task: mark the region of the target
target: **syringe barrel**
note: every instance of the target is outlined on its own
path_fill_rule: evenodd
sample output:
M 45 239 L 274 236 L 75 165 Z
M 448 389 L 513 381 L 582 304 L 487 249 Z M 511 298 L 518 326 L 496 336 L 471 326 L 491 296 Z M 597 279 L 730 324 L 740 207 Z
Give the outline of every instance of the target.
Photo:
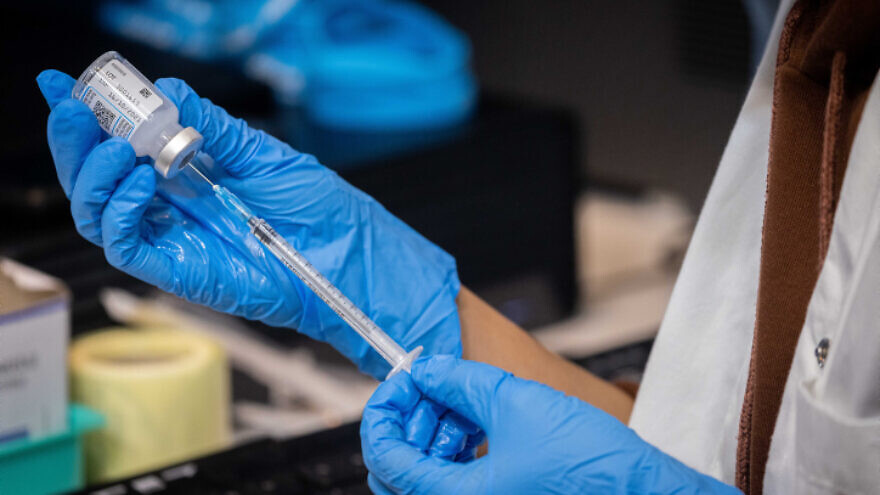
M 266 222 L 258 217 L 252 216 L 248 221 L 248 225 L 256 238 L 264 245 L 284 264 L 292 271 L 336 313 L 359 334 L 394 368 L 405 361 L 411 361 L 405 350 L 392 339 L 327 279 L 296 250 L 291 246 Z

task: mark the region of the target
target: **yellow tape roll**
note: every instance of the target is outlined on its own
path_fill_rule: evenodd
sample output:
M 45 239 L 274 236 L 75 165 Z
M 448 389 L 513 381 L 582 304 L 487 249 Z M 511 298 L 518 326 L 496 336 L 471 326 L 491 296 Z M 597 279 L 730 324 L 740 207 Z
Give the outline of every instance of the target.
M 89 482 L 105 481 L 135 474 L 217 450 L 229 445 L 230 435 L 229 407 L 230 401 L 228 365 L 223 350 L 208 338 L 194 334 L 166 329 L 126 329 L 116 328 L 95 333 L 76 340 L 70 351 L 71 389 L 73 400 L 97 410 L 106 416 L 106 428 L 86 437 L 86 468 Z

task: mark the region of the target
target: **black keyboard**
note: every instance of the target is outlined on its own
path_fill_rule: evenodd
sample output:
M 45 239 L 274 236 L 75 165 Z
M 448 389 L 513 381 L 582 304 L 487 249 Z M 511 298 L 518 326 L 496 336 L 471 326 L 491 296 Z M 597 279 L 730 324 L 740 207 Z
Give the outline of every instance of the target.
M 358 424 L 350 424 L 299 438 L 280 441 L 269 439 L 261 439 L 209 456 L 172 465 L 117 482 L 87 488 L 76 493 L 82 495 L 147 495 L 151 494 L 172 495 L 296 495 L 300 494 L 341 495 L 371 494 L 366 482 L 367 472 L 361 456 Z

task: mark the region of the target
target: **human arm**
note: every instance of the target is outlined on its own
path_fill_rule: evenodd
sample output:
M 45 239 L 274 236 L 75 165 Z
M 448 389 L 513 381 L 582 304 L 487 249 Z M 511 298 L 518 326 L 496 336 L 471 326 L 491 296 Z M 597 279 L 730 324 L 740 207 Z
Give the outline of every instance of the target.
M 603 380 L 547 349 L 522 329 L 463 286 L 457 298 L 458 311 L 461 324 L 461 334 L 464 359 L 487 363 L 513 373 L 518 377 L 536 381 L 578 398 L 610 414 L 623 423 L 627 423 L 633 406 L 633 398 L 622 390 L 608 382 Z

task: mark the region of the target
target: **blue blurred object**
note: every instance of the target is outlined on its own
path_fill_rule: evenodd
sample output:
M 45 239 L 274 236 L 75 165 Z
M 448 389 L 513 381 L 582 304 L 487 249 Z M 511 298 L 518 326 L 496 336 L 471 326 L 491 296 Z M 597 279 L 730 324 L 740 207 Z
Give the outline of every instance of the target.
M 466 37 L 430 11 L 418 5 L 394 0 L 214 0 L 144 0 L 135 3 L 115 1 L 106 2 L 101 9 L 101 20 L 106 27 L 117 34 L 146 43 L 154 47 L 202 60 L 230 60 L 242 63 L 246 74 L 269 85 L 282 105 L 301 105 L 317 124 L 331 128 L 358 131 L 383 131 L 418 130 L 449 126 L 468 118 L 475 105 L 477 86 L 470 70 L 470 46 Z
M 273 69 L 297 68 L 305 79 L 303 104 L 310 116 L 321 124 L 338 129 L 387 130 L 439 127 L 462 121 L 471 111 L 475 102 L 476 85 L 469 71 L 470 47 L 465 37 L 425 9 L 408 3 L 362 0 L 305 1 L 285 22 L 287 28 L 278 30 L 250 57 L 246 66 L 249 73 L 273 86 L 277 91 L 282 102 L 294 102 L 298 95 L 287 91 L 284 77 L 276 77 Z
M 157 49 L 174 52 L 193 59 L 208 60 L 224 59 L 237 56 L 251 48 L 258 37 L 259 28 L 269 29 L 277 23 L 278 18 L 267 18 L 262 12 L 265 6 L 274 5 L 276 14 L 282 17 L 297 4 L 296 0 L 212 0 L 141 0 L 136 2 L 126 1 L 109 1 L 102 4 L 100 11 L 100 19 L 105 28 L 121 36 L 144 43 Z

